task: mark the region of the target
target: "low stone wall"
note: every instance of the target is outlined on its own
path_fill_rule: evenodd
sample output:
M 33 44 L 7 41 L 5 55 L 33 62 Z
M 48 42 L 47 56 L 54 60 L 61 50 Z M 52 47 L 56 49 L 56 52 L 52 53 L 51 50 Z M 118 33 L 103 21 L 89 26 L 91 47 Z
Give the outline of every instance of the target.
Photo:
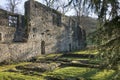
M 14 38 L 14 34 L 16 29 L 12 27 L 4 26 L 0 26 L 0 36 L 1 34 L 0 39 L 1 39 L 0 42 L 4 43 L 11 42 L 12 42 Z
M 18 61 L 22 61 L 27 60 L 31 58 L 42 54 L 40 53 L 41 51 L 40 46 L 36 46 L 38 45 L 34 42 L 30 42 L 32 43 L 13 43 L 9 44 L 11 43 L 7 44 L 0 44 L 0 62 L 6 61 L 9 60 L 17 62 Z

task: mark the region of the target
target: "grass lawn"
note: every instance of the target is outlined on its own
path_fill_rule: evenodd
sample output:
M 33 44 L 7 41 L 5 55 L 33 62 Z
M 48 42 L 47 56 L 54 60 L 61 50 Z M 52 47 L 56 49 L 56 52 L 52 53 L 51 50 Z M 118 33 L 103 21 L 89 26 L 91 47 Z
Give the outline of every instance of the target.
M 85 50 L 72 52 L 74 54 L 98 54 L 98 51 L 96 50 L 91 50 L 87 49 L 89 50 Z
M 0 80 L 44 80 L 43 77 L 34 76 L 24 75 L 20 73 L 6 72 L 0 72 Z
M 35 72 L 35 71 L 31 74 L 32 73 L 25 74 L 15 68 L 17 66 L 21 66 L 21 65 L 23 66 L 27 64 L 31 64 L 35 62 L 23 62 L 16 64 L 6 65 L 0 66 L 0 80 L 47 80 L 45 79 L 51 77 L 56 78 L 60 80 L 65 80 L 67 77 L 67 80 L 75 80 L 71 78 L 77 78 L 81 80 L 111 80 L 112 78 L 116 73 L 114 70 L 105 70 L 107 69 L 101 70 L 97 68 L 80 67 L 71 66 L 59 67 L 52 71 L 48 71 L 40 73 L 41 72 Z M 84 60 L 88 60 L 90 64 L 91 63 L 95 64 L 98 63 L 101 61 L 97 59 L 83 58 L 79 57 L 63 56 L 61 55 L 63 54 L 47 54 L 36 58 L 36 62 L 37 60 L 38 62 L 45 59 L 45 61 L 47 61 L 51 60 L 50 63 L 54 63 L 55 62 L 50 59 L 58 58 L 58 60 L 63 60 L 63 61 L 67 59 L 68 60 L 75 61 Z M 84 51 L 80 51 L 72 52 L 72 54 L 91 54 L 96 55 L 98 52 L 95 50 L 88 50 Z M 8 70 L 15 70 L 18 72 L 11 72 Z M 56 80 L 55 78 L 54 80 Z
M 26 75 L 21 74 L 23 73 L 17 73 L 19 72 L 15 73 L 17 72 L 10 72 L 6 70 L 15 69 L 16 65 L 17 66 L 23 65 L 30 64 L 30 62 L 22 62 L 24 63 L 14 64 L 12 65 L 8 65 L 0 66 L 0 80 L 44 80 L 43 77 L 34 76 Z
M 55 71 L 47 73 L 46 74 L 53 77 L 57 77 L 63 79 L 76 77 L 80 79 L 82 79 L 85 80 L 83 79 L 88 80 L 109 80 L 114 76 L 115 72 L 114 70 L 108 70 L 110 71 L 105 70 L 101 70 L 92 68 L 87 68 L 73 67 L 66 67 L 64 68 L 56 69 Z

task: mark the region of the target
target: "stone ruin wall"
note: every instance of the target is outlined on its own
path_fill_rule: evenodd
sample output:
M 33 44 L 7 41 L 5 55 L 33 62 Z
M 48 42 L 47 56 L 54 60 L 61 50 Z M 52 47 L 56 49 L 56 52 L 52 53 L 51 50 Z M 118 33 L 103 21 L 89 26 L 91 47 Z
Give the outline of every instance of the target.
M 39 3 L 35 1 L 32 0 L 28 2 L 25 4 L 29 4 L 31 6 L 26 6 L 26 7 L 28 11 L 26 11 L 26 15 L 29 17 L 26 19 L 29 19 L 29 27 L 28 25 L 29 31 L 29 37 L 28 41 L 33 41 L 37 42 L 38 40 L 38 45 L 39 44 L 42 44 L 40 43 L 39 42 L 44 41 L 45 41 L 46 51 L 46 53 L 59 52 L 66 51 L 70 51 L 70 45 L 71 47 L 71 51 L 72 49 L 74 50 L 81 49 L 82 47 L 82 45 L 77 45 L 79 41 L 78 38 L 73 38 L 75 37 L 73 36 L 78 37 L 77 30 L 78 30 L 81 28 L 77 26 L 77 24 L 74 19 L 71 18 L 61 14 L 61 13 L 58 12 Z M 53 24 L 53 17 L 54 15 L 58 17 L 60 18 L 58 19 L 62 19 L 61 20 L 59 25 Z M 80 33 L 78 34 L 81 34 L 81 30 Z M 30 7 L 30 11 L 29 9 Z M 82 34 L 81 36 L 83 36 Z
M 9 21 L 8 17 L 12 15 L 8 12 L 4 10 L 0 10 L 0 62 L 8 61 L 9 63 L 9 60 L 16 61 L 21 61 L 29 59 L 34 56 L 36 56 L 40 55 L 40 49 L 36 49 L 35 47 L 37 47 L 37 44 L 33 42 L 14 42 L 15 36 L 17 36 L 16 40 L 17 39 L 18 40 L 22 40 L 23 37 L 21 36 L 24 35 L 20 33 L 25 33 L 24 31 L 24 27 L 21 25 L 21 21 L 19 21 L 18 26 L 16 28 L 14 27 L 9 26 Z M 20 16 L 19 20 L 21 17 L 21 15 L 17 15 L 18 17 Z M 20 28 L 23 27 L 23 29 Z
M 61 14 L 61 13 L 58 12 L 43 5 L 37 2 L 33 2 L 33 0 L 30 0 L 25 3 L 25 18 L 27 18 L 27 26 L 24 26 L 27 28 L 27 32 L 24 32 L 24 33 L 28 33 L 28 37 L 27 42 L 21 43 L 14 43 L 10 41 L 13 39 L 13 37 L 9 38 L 9 39 L 6 38 L 6 39 L 11 42 L 9 43 L 0 44 L 0 53 L 1 51 L 0 58 L 0 62 L 7 60 L 11 60 L 16 61 L 26 60 L 31 58 L 35 56 L 41 55 L 42 51 L 41 49 L 45 49 L 45 53 L 50 53 L 71 51 L 81 49 L 84 47 L 84 43 L 83 45 L 79 44 L 78 46 L 78 44 L 82 39 L 76 34 L 79 32 L 81 36 L 85 36 L 83 35 L 82 35 L 80 27 L 78 27 L 74 20 L 74 19 L 71 18 Z M 0 28 L 2 28 L 0 32 L 5 32 L 7 33 L 11 32 L 11 36 L 16 35 L 16 31 L 17 33 L 19 30 L 17 26 L 17 29 L 11 28 L 5 29 L 5 27 L 3 31 L 2 31 L 3 27 L 1 24 Z M 59 26 L 55 24 L 53 24 L 53 15 L 61 16 L 61 22 Z M 44 46 L 43 48 L 41 47 L 43 43 L 41 42 L 44 42 Z M 21 37 L 17 37 L 18 40 L 21 40 Z M 24 31 L 25 28 L 24 27 L 22 31 Z M 76 40 L 79 39 L 81 40 Z M 23 35 L 25 34 L 21 34 Z M 83 43 L 82 41 L 81 43 Z
M 8 21 L 9 23 L 8 18 L 8 13 L 5 11 L 0 9 L 0 43 L 3 43 L 12 42 L 12 41 L 14 38 L 15 28 L 11 27 L 11 28 L 7 26 L 9 25 Z
M 9 44 L 11 43 L 7 44 L 0 44 L 0 53 L 1 51 L 0 58 L 0 62 L 7 61 L 9 60 L 17 62 L 18 61 L 23 61 L 28 60 L 33 57 L 40 55 L 40 53 L 39 49 L 37 49 L 35 48 L 39 46 L 36 46 L 37 44 L 33 42 L 30 43 L 13 43 Z
M 12 42 L 14 38 L 15 28 L 11 28 L 7 26 L 0 26 L 0 43 L 7 43 Z

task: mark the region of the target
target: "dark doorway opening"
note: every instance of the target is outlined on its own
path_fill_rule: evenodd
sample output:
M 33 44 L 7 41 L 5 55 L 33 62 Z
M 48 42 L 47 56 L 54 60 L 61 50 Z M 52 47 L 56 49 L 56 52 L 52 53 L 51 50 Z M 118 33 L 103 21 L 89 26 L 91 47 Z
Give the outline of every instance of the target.
M 69 50 L 71 53 L 71 44 L 69 44 Z
M 2 33 L 0 33 L 0 42 L 2 39 Z
M 41 41 L 41 54 L 45 54 L 45 41 Z

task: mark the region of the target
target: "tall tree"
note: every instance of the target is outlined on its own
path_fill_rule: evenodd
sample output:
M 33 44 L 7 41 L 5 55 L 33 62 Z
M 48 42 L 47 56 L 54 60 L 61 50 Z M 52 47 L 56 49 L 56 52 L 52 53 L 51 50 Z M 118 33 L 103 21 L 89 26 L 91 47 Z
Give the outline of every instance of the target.
M 106 69 L 106 67 L 110 69 L 112 68 L 115 69 L 118 74 L 114 77 L 115 79 L 113 80 L 119 80 L 120 72 L 120 67 L 119 69 L 120 63 L 120 13 L 119 15 L 120 8 L 120 4 L 119 0 L 88 0 L 90 1 L 89 4 L 92 10 L 93 8 L 94 10 L 98 15 L 99 20 L 100 22 L 100 26 L 98 30 L 91 35 L 93 40 L 97 42 L 99 46 L 98 49 L 100 53 L 100 58 L 104 61 L 101 63 Z
M 96 32 L 92 33 L 90 37 L 99 45 L 98 50 L 100 51 L 100 55 L 101 59 L 103 59 L 102 65 L 105 67 L 117 69 L 115 70 L 120 72 L 120 67 L 119 69 L 120 63 L 120 34 L 119 36 L 120 32 L 120 12 L 119 14 L 120 10 L 120 1 L 118 0 L 83 0 L 83 5 L 81 6 L 88 5 L 88 7 L 83 7 L 89 10 L 87 11 L 94 11 L 98 16 L 98 17 L 100 24 L 98 30 Z M 78 4 L 81 0 L 70 0 L 70 1 L 68 5 L 72 5 L 72 3 Z M 75 6 L 79 7 L 79 5 L 74 6 L 77 7 Z M 117 78 L 116 80 L 118 80 Z M 119 74 L 120 76 L 120 73 Z

